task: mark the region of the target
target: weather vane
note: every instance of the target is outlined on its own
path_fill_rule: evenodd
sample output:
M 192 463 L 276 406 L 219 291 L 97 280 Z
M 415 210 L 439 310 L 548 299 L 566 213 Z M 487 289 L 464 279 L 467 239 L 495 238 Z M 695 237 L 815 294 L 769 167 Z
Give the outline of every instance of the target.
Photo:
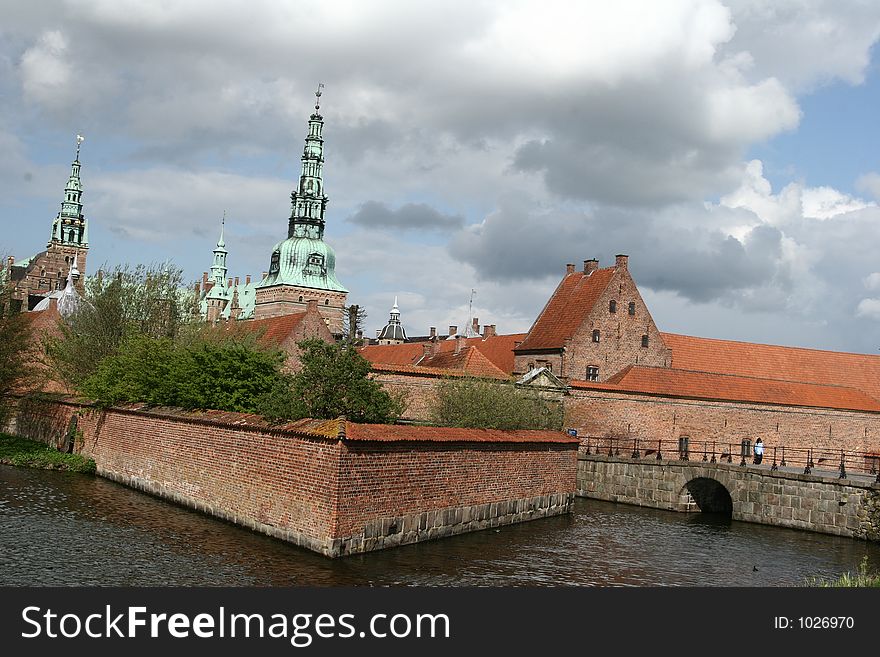
M 80 134 L 76 134 L 76 158 L 75 158 L 78 162 L 79 156 L 81 143 L 86 139 Z
M 322 94 L 322 88 L 324 88 L 324 83 L 319 83 L 317 89 L 315 93 L 316 97 L 316 102 L 315 109 L 319 111 L 320 105 L 320 98 Z

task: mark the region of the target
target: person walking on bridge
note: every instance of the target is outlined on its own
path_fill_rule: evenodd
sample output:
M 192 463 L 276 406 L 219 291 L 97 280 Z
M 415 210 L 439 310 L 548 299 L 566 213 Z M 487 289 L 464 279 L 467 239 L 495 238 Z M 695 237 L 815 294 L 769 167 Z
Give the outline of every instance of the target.
M 762 461 L 764 452 L 764 446 L 761 438 L 758 438 L 755 443 L 754 448 L 754 462 L 756 465 L 760 465 Z

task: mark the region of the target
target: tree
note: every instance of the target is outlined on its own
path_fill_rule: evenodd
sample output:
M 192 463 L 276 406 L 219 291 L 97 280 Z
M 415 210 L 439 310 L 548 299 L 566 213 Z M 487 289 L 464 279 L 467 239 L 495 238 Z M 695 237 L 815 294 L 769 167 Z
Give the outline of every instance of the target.
M 36 371 L 33 364 L 36 356 L 29 318 L 26 314 L 18 312 L 5 289 L 0 302 L 0 421 L 4 420 L 7 409 L 7 395 L 12 392 L 22 392 L 33 384 L 36 378 Z
M 563 410 L 560 403 L 547 400 L 534 393 L 515 388 L 510 384 L 474 378 L 451 378 L 440 381 L 429 407 L 429 415 L 432 423 L 442 426 L 494 429 L 541 429 L 562 430 Z
M 343 331 L 343 343 L 350 345 L 359 345 L 362 340 L 357 337 L 362 333 L 367 315 L 364 309 L 358 305 L 344 306 Z
M 399 417 L 405 405 L 402 397 L 390 394 L 378 383 L 369 378 L 371 367 L 369 361 L 363 358 L 352 345 L 329 344 L 321 340 L 313 338 L 300 342 L 302 369 L 290 378 L 289 395 L 285 392 L 286 398 L 281 398 L 276 394 L 265 398 L 262 410 L 268 410 L 270 415 L 292 419 L 305 417 L 328 419 L 344 416 L 355 422 L 376 423 L 391 423 Z
M 184 331 L 195 315 L 195 295 L 183 287 L 182 270 L 173 266 L 139 265 L 133 268 L 126 265 L 86 280 L 84 300 L 76 312 L 61 323 L 60 336 L 49 339 L 46 348 L 52 365 L 62 381 L 74 389 L 91 374 L 95 373 L 99 364 L 106 358 L 117 353 L 124 341 L 134 336 L 175 339 Z
M 175 343 L 171 338 L 136 335 L 125 339 L 116 353 L 105 358 L 80 386 L 81 393 L 103 405 L 113 405 L 125 402 L 143 402 L 151 405 L 180 407 L 186 409 L 212 409 L 254 413 L 258 411 L 258 399 L 276 389 L 288 389 L 288 382 L 281 369 L 285 356 L 282 351 L 258 348 L 254 340 L 243 340 L 232 337 L 197 337 Z

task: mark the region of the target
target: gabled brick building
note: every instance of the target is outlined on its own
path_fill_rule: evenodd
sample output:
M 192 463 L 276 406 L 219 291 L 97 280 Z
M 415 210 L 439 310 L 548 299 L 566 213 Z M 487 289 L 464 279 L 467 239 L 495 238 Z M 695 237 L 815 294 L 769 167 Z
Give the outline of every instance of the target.
M 655 324 L 628 269 L 628 255 L 618 255 L 614 266 L 600 269 L 596 259 L 586 260 L 582 271 L 575 271 L 575 265 L 568 264 L 564 277 L 521 344 L 515 347 L 514 374 L 523 375 L 535 368 L 544 367 L 563 379 L 605 381 L 628 365 L 636 364 L 665 367 L 671 365 L 671 353 Z

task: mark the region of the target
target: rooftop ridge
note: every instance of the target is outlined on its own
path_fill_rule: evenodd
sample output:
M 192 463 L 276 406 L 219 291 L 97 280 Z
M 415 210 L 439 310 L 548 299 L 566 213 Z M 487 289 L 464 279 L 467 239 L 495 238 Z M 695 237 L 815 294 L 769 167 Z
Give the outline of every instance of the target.
M 661 331 L 661 336 L 668 336 L 695 339 L 696 340 L 729 343 L 741 345 L 748 345 L 805 351 L 809 352 L 827 354 L 835 354 L 847 356 L 868 357 L 875 358 L 880 360 L 880 355 L 866 353 L 835 350 L 820 349 L 812 347 L 807 347 L 788 345 L 770 343 L 754 342 L 721 338 L 698 336 L 680 333 L 674 333 Z

